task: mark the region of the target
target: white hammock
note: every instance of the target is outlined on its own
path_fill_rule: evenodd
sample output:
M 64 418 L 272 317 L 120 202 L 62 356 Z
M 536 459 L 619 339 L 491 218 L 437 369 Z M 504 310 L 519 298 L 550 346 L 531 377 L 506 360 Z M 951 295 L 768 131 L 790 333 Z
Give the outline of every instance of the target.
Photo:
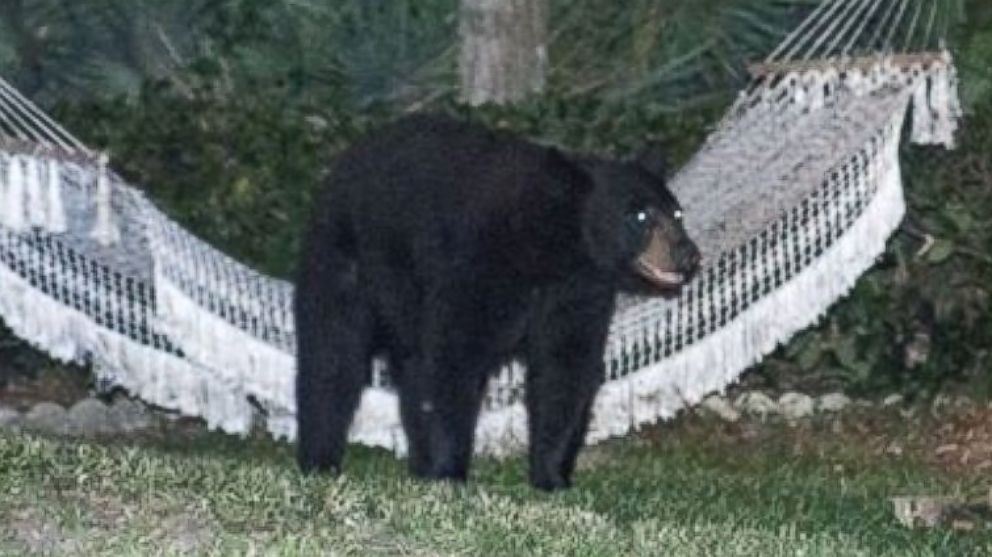
M 588 442 L 622 434 L 672 414 L 735 380 L 742 371 L 824 313 L 878 257 L 904 213 L 898 149 L 908 104 L 913 104 L 912 140 L 952 146 L 958 111 L 955 72 L 947 52 L 936 48 L 933 30 L 938 0 L 827 0 L 762 64 L 751 68 L 755 78 L 693 160 L 674 179 L 673 188 L 685 207 L 689 231 L 706 255 L 707 265 L 676 301 L 621 299 L 605 355 L 609 377 L 597 400 Z M 256 420 L 276 436 L 294 438 L 294 336 L 290 284 L 255 272 L 189 234 L 111 172 L 105 162 L 0 79 L 0 315 L 17 334 L 60 360 L 91 363 L 99 380 L 122 387 L 157 405 L 205 419 L 210 426 L 234 433 L 246 433 Z M 520 366 L 511 363 L 493 382 L 477 430 L 477 451 L 505 455 L 527 441 Z M 354 441 L 405 451 L 395 396 L 377 372 L 374 386 L 366 390 L 351 433 Z

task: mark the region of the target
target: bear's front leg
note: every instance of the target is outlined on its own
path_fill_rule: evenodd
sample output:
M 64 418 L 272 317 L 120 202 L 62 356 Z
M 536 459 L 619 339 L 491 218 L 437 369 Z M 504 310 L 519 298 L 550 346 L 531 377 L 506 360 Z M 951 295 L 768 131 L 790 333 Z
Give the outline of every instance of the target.
M 591 407 L 603 377 L 603 366 L 585 366 L 568 369 L 564 366 L 537 371 L 528 370 L 527 395 L 530 479 L 535 487 L 546 490 L 553 490 L 571 487 L 571 479 L 578 453 L 583 444 L 591 416 Z
M 577 455 L 584 442 L 595 397 L 605 377 L 603 354 L 608 328 L 614 305 L 612 293 L 593 290 L 581 286 L 559 289 L 544 303 L 530 335 L 527 361 L 526 398 L 528 416 L 530 479 L 534 486 L 547 491 L 570 487 Z

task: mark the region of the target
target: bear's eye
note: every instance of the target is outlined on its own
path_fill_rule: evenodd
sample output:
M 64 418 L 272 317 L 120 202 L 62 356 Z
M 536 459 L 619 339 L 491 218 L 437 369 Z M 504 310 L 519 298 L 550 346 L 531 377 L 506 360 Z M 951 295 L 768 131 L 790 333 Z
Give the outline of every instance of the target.
M 673 215 L 674 220 L 679 221 L 683 220 L 683 214 L 682 210 L 676 210 Z
M 646 222 L 648 215 L 647 211 L 638 211 L 635 217 L 637 221 L 641 223 Z

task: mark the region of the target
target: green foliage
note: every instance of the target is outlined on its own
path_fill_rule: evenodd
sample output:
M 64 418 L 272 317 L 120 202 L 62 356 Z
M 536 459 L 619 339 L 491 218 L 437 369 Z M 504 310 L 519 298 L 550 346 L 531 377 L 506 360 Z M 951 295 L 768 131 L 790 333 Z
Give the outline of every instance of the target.
M 808 0 L 789 0 L 780 2 L 743 0 L 637 0 L 622 2 L 607 0 L 563 0 L 553 3 L 552 39 L 551 44 L 552 86 L 564 96 L 598 92 L 611 102 L 630 107 L 647 103 L 664 106 L 669 111 L 679 111 L 708 102 L 721 101 L 748 81 L 744 65 L 768 54 L 801 20 L 815 3 Z
M 105 101 L 61 105 L 55 113 L 70 129 L 81 130 L 86 143 L 109 150 L 115 167 L 130 182 L 141 185 L 170 215 L 224 252 L 276 276 L 290 276 L 303 223 L 308 219 L 312 196 L 333 154 L 357 136 L 361 129 L 362 117 L 328 107 L 307 112 L 286 112 L 285 88 L 271 88 L 264 94 L 246 96 L 236 104 L 206 91 L 197 91 L 190 97 L 165 84 L 144 87 L 135 102 Z
M 450 91 L 454 84 L 454 63 L 457 43 L 456 34 L 458 7 L 458 0 L 367 0 L 360 2 L 345 2 L 340 7 L 335 31 L 330 34 L 331 42 L 338 53 L 337 59 L 348 76 L 356 98 L 365 103 L 388 101 L 406 103 L 418 102 L 442 92 Z
M 243 0 L 12 0 L 0 6 L 0 62 L 4 75 L 27 94 L 44 103 L 67 99 L 109 99 L 121 96 L 136 98 L 146 81 L 167 81 L 188 95 L 199 85 L 196 77 L 212 76 L 214 88 L 234 97 L 261 84 L 279 83 L 295 87 L 297 92 L 306 87 L 311 95 L 340 87 L 341 79 L 325 31 L 337 17 L 336 12 L 320 2 Z
M 992 99 L 992 4 L 983 0 L 969 0 L 966 11 L 967 17 L 967 25 L 960 28 L 956 43 L 961 46 L 956 53 L 956 63 L 962 72 L 963 78 L 961 89 L 963 103 L 967 109 Z
M 51 0 L 9 0 L 0 9 L 0 51 L 4 53 L 4 74 L 25 92 L 43 101 L 96 92 L 106 95 L 113 95 L 137 90 L 146 78 L 169 78 L 183 64 L 185 53 L 192 47 L 189 30 L 195 29 L 200 6 L 207 0 L 193 2 L 138 0 L 92 0 L 86 3 Z
M 314 99 L 346 82 L 358 104 L 388 101 L 419 104 L 453 94 L 458 0 L 168 0 L 11 0 L 0 6 L 0 69 L 23 91 L 40 101 L 138 96 L 144 80 L 167 80 L 183 91 L 195 86 L 183 72 L 191 68 L 213 75 L 229 96 L 236 99 L 259 83 L 283 82 L 298 96 Z M 609 0 L 552 0 L 550 18 L 552 89 L 561 97 L 594 92 L 628 104 L 663 99 L 669 110 L 731 94 L 743 80 L 743 63 L 771 49 L 813 4 L 808 0 L 640 0 L 619 3 Z

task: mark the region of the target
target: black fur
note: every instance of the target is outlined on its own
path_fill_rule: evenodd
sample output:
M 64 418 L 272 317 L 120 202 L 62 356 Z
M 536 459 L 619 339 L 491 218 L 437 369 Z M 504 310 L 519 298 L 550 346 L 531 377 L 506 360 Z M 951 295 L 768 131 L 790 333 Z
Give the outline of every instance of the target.
M 661 178 L 639 163 L 570 157 L 556 150 L 438 116 L 412 116 L 391 125 L 352 147 L 337 160 L 324 198 L 318 203 L 304 248 L 295 300 L 299 354 L 297 386 L 298 458 L 303 470 L 338 470 L 344 454 L 347 431 L 369 374 L 372 354 L 385 355 L 399 393 L 403 425 L 409 441 L 409 467 L 416 476 L 464 480 L 468 472 L 475 425 L 487 380 L 505 362 L 518 357 L 527 362 L 526 403 L 529 416 L 531 481 L 542 489 L 567 487 L 589 422 L 591 402 L 604 378 L 602 355 L 617 291 L 646 289 L 646 283 L 631 272 L 631 262 L 643 248 L 643 237 L 629 226 L 631 211 L 649 204 L 669 219 L 678 207 Z M 693 247 L 677 222 L 669 238 L 685 265 L 691 267 Z

